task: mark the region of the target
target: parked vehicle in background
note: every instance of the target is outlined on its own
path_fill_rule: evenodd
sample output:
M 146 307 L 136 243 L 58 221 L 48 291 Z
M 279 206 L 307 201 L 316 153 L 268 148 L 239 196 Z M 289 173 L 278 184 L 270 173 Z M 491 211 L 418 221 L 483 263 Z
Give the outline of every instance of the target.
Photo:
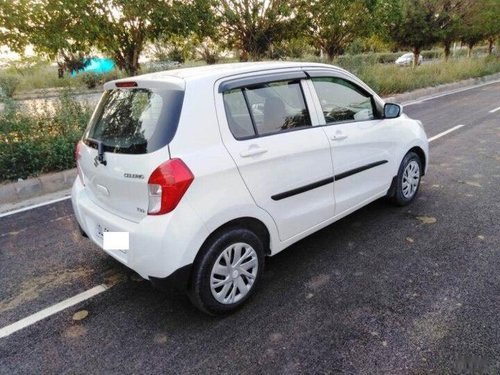
M 377 199 L 387 197 L 398 206 L 413 202 L 428 164 L 428 141 L 421 123 L 404 115 L 400 105 L 385 102 L 370 88 L 349 72 L 330 65 L 307 63 L 273 62 L 216 65 L 155 73 L 108 82 L 101 100 L 76 150 L 78 176 L 72 190 L 72 202 L 77 220 L 84 234 L 102 248 L 106 232 L 129 232 L 129 248 L 118 250 L 104 249 L 107 253 L 155 284 L 174 282 L 186 289 L 193 303 L 201 310 L 211 314 L 222 314 L 235 310 L 253 294 L 263 272 L 265 257 L 275 255 L 292 244 Z
M 401 66 L 409 66 L 413 65 L 414 59 L 414 54 L 412 53 L 406 53 L 398 58 L 395 62 L 396 65 Z M 423 58 L 421 54 L 420 53 L 418 61 L 418 65 L 421 65 L 423 61 Z

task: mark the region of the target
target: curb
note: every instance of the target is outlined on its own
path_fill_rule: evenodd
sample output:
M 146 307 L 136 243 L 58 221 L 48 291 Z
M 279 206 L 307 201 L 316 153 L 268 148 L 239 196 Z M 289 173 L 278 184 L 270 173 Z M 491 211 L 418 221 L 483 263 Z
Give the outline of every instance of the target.
M 35 197 L 60 191 L 66 189 L 71 188 L 77 174 L 76 168 L 59 172 L 46 174 L 36 177 L 0 186 L 0 205 L 10 203 L 17 203 L 27 199 Z
M 70 170 L 42 175 L 38 177 L 3 185 L 0 185 L 0 205 L 10 203 L 18 203 L 24 200 L 47 194 L 57 192 L 66 189 L 71 188 L 77 174 L 76 168 Z M 432 87 L 420 89 L 384 98 L 385 101 L 404 102 L 423 100 L 437 94 L 450 94 L 461 89 L 470 88 L 486 83 L 500 80 L 500 73 L 491 75 Z

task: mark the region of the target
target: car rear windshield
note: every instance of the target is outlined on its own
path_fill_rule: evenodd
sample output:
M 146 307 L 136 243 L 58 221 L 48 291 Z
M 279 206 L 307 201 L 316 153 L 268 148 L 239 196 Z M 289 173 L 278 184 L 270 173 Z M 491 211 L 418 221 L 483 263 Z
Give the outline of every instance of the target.
M 113 89 L 105 92 L 90 122 L 84 137 L 84 142 L 91 147 L 97 148 L 99 141 L 103 146 L 103 151 L 110 152 L 132 154 L 146 154 L 157 150 L 170 143 L 176 131 L 181 111 L 184 94 L 183 90 L 164 90 L 140 88 L 132 89 Z

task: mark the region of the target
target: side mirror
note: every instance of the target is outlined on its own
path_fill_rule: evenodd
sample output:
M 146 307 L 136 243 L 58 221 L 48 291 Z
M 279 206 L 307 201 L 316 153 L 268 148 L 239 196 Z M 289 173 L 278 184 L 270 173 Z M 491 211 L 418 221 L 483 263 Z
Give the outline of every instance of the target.
M 386 103 L 384 106 L 384 118 L 388 119 L 395 118 L 399 117 L 402 113 L 402 106 L 398 104 L 392 103 Z

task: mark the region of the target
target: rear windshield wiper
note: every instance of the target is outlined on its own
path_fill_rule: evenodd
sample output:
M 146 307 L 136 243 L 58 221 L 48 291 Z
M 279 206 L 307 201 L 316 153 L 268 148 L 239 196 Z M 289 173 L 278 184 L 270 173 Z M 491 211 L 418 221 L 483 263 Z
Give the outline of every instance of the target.
M 98 152 L 97 161 L 105 166 L 107 165 L 107 161 L 104 158 L 104 146 L 103 142 L 92 138 L 88 138 L 85 140 L 91 143 L 94 143 L 97 147 Z

